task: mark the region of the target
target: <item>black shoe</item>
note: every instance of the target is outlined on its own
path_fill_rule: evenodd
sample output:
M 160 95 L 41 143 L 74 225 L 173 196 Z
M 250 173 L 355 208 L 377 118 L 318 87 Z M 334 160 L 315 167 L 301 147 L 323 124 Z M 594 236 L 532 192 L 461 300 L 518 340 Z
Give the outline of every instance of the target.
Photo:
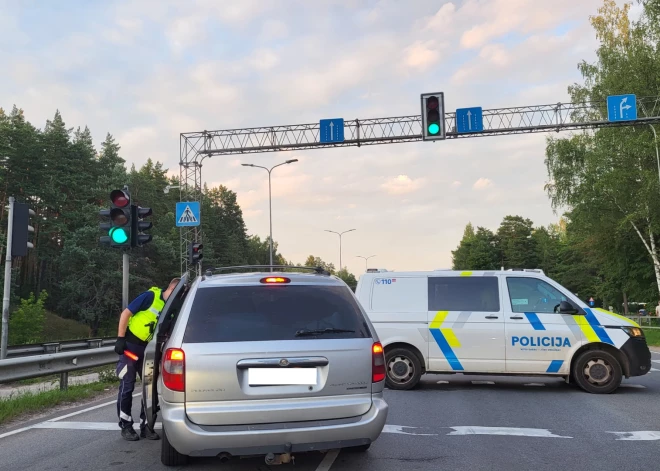
M 159 440 L 160 436 L 154 431 L 150 430 L 149 426 L 145 426 L 145 427 L 141 429 L 140 438 L 145 438 L 149 440 Z
M 125 440 L 130 441 L 136 441 L 140 440 L 138 435 L 132 427 L 127 427 L 122 429 L 121 434 L 121 435 Z

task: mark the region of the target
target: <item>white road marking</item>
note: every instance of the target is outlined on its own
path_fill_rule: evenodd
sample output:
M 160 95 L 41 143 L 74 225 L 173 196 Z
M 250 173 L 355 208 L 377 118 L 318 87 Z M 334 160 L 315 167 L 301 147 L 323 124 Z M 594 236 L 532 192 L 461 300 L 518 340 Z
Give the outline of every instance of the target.
M 449 384 L 449 381 L 445 381 L 441 380 L 442 381 L 437 381 L 437 384 Z
M 494 385 L 495 383 L 491 381 L 471 381 L 472 384 L 475 385 L 487 384 L 488 385 Z
M 660 363 L 660 360 L 652 360 L 652 362 L 656 363 Z
M 608 432 L 618 436 L 617 440 L 634 441 L 632 440 L 645 441 L 656 440 L 660 440 L 660 431 L 634 431 L 632 432 Z
M 501 427 L 490 427 L 468 426 L 455 426 L 453 427 L 448 427 L 454 430 L 447 435 L 489 435 L 512 436 L 541 437 L 539 438 L 574 438 L 572 437 L 556 435 L 546 429 L 523 428 Z
M 420 433 L 408 432 L 403 430 L 404 428 L 409 429 L 415 429 L 418 427 L 409 427 L 405 426 L 393 425 L 386 424 L 382 432 L 384 433 L 401 434 L 405 435 L 426 436 L 437 436 L 437 434 L 430 434 Z
M 650 370 L 651 372 L 655 372 L 660 371 L 660 370 L 652 367 Z
M 621 384 L 620 387 L 629 388 L 646 389 L 646 386 L 637 384 Z
M 340 451 L 341 450 L 332 450 L 328 451 L 322 461 L 316 469 L 316 471 L 329 471 L 332 465 L 338 456 Z
M 34 425 L 21 428 L 8 432 L 0 434 L 0 439 L 33 429 L 38 428 L 68 428 L 66 427 L 49 427 L 45 424 L 52 424 L 64 419 L 105 407 L 116 404 L 116 400 L 104 403 L 84 409 L 68 414 L 51 419 L 47 421 L 41 422 Z M 86 422 L 66 422 L 66 424 L 83 424 Z M 108 423 L 115 426 L 114 430 L 118 429 L 118 425 L 113 423 Z M 141 392 L 133 395 L 133 397 L 141 396 Z M 80 425 L 75 427 L 70 427 L 73 429 L 81 429 Z M 105 422 L 102 427 L 106 427 Z M 99 430 L 107 430 L 103 428 Z M 99 424 L 98 422 L 94 424 Z
M 526 383 L 528 384 L 524 384 L 524 386 L 531 386 L 542 387 L 547 385 L 544 383 Z

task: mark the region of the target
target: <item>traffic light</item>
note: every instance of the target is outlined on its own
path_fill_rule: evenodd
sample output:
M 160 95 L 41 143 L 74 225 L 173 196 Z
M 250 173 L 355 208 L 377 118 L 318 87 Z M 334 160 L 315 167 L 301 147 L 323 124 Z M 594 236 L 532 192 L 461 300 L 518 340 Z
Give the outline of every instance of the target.
M 33 227 L 29 223 L 30 216 L 35 216 L 35 212 L 29 208 L 28 204 L 24 203 L 13 202 L 12 239 L 11 256 L 16 257 L 20 257 L 27 256 L 28 249 L 35 247 L 29 239 L 29 234 L 35 232 Z
M 153 226 L 152 222 L 143 221 L 144 218 L 152 215 L 152 208 L 143 208 L 134 204 L 131 207 L 132 216 L 131 239 L 131 247 L 141 247 L 152 240 L 152 235 L 142 233 L 145 231 L 152 228 Z
M 202 251 L 203 245 L 200 243 L 196 243 L 194 242 L 189 245 L 189 264 L 192 265 L 199 263 L 203 257 Z
M 131 243 L 131 233 L 132 217 L 130 193 L 125 189 L 123 190 L 113 190 L 110 195 L 111 205 L 111 209 L 104 209 L 99 211 L 100 217 L 110 217 L 110 222 L 102 223 L 99 226 L 101 230 L 106 231 L 108 235 L 100 238 L 102 244 L 117 248 L 130 247 Z
M 421 95 L 422 136 L 423 140 L 438 140 L 445 139 L 446 132 L 444 122 L 444 95 L 442 91 L 437 93 L 429 93 Z

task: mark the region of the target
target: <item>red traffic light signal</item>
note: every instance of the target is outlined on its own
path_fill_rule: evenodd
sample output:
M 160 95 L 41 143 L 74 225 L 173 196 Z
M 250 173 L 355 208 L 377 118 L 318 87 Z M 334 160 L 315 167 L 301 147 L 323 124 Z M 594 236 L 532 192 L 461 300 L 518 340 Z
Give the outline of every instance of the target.
M 194 242 L 189 245 L 189 263 L 192 265 L 200 262 L 203 257 L 203 255 L 201 251 L 204 246 L 200 243 L 196 243 Z
M 123 208 L 127 207 L 130 203 L 130 196 L 126 191 L 122 190 L 113 190 L 110 195 L 111 200 L 113 205 L 119 208 Z

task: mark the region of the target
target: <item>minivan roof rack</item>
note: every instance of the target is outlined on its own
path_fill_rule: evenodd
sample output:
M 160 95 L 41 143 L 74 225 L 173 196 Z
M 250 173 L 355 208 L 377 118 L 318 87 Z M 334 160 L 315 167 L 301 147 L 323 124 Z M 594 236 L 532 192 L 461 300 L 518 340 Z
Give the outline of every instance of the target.
M 306 271 L 312 271 L 320 275 L 330 276 L 331 275 L 328 271 L 321 267 L 298 266 L 282 265 L 244 265 L 240 266 L 219 267 L 211 268 L 207 268 L 205 272 L 205 276 L 212 276 L 216 272 L 222 272 L 234 270 L 244 270 L 248 269 L 260 272 L 269 272 L 271 268 L 274 269 L 292 269 Z

